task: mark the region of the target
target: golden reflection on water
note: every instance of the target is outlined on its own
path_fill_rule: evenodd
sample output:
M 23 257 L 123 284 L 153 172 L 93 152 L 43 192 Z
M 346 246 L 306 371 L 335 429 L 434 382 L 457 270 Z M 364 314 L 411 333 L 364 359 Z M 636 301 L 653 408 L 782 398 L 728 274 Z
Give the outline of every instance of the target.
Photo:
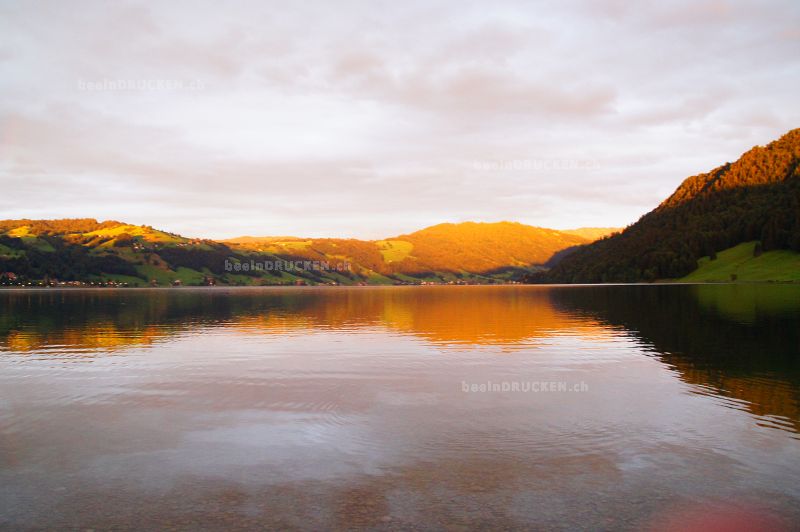
M 90 350 L 110 350 L 136 345 L 148 345 L 157 339 L 188 329 L 204 326 L 221 326 L 247 334 L 258 332 L 277 335 L 319 329 L 354 329 L 379 326 L 399 332 L 417 336 L 439 345 L 500 345 L 529 344 L 536 340 L 579 330 L 582 335 L 598 339 L 609 337 L 608 327 L 591 317 L 577 315 L 554 308 L 546 290 L 505 291 L 489 287 L 444 287 L 428 289 L 403 288 L 371 289 L 326 289 L 298 291 L 294 294 L 281 294 L 274 305 L 244 305 L 223 310 L 201 305 L 184 307 L 180 320 L 171 319 L 170 313 L 181 310 L 176 303 L 158 293 L 141 297 L 156 299 L 151 304 L 116 307 L 116 322 L 105 316 L 78 316 L 75 320 L 60 322 L 26 322 L 24 328 L 10 327 L 0 339 L 0 344 L 10 351 L 24 352 L 58 346 Z M 201 302 L 207 294 L 195 292 L 190 295 Z M 268 291 L 254 297 L 272 298 L 275 294 Z M 99 301 L 113 296 L 107 294 L 95 294 Z M 238 295 L 250 300 L 255 295 L 251 292 Z M 12 295 L 9 313 L 15 312 Z M 182 295 L 189 296 L 191 291 L 186 289 Z M 60 302 L 69 305 L 68 297 Z
M 258 332 L 276 334 L 305 329 L 347 329 L 379 326 L 399 333 L 413 335 L 441 346 L 500 346 L 508 348 L 522 344 L 529 345 L 540 339 L 580 329 L 581 334 L 598 338 L 607 337 L 609 332 L 596 321 L 554 309 L 545 291 L 504 292 L 484 287 L 469 287 L 453 289 L 380 289 L 372 291 L 326 291 L 313 298 L 313 304 L 292 309 L 296 314 L 260 314 L 243 316 L 235 319 L 230 325 L 247 334 Z
M 132 331 L 124 329 L 114 323 L 96 323 L 90 327 L 82 329 L 64 329 L 46 332 L 13 330 L 8 333 L 3 342 L 4 346 L 10 351 L 23 352 L 35 351 L 47 348 L 63 348 L 68 349 L 110 351 L 140 345 L 150 345 L 157 339 L 165 337 L 170 332 L 154 326 Z
M 525 291 L 509 294 L 495 288 L 473 287 L 452 289 L 448 287 L 441 290 L 429 289 L 322 289 L 281 296 L 280 300 L 285 306 L 244 306 L 201 316 L 202 307 L 185 309 L 185 321 L 168 321 L 171 309 L 169 298 L 162 298 L 146 308 L 131 305 L 113 322 L 105 316 L 89 314 L 85 318 L 61 323 L 28 323 L 24 329 L 10 329 L 0 340 L 0 344 L 10 351 L 24 352 L 59 346 L 89 350 L 110 350 L 139 345 L 149 345 L 155 340 L 184 330 L 205 326 L 221 326 L 243 333 L 281 334 L 319 329 L 354 329 L 379 326 L 406 334 L 414 335 L 440 345 L 498 345 L 511 346 L 579 329 L 582 334 L 600 338 L 608 336 L 608 331 L 595 320 L 555 309 L 544 291 Z M 275 295 L 267 292 L 261 295 L 268 299 Z

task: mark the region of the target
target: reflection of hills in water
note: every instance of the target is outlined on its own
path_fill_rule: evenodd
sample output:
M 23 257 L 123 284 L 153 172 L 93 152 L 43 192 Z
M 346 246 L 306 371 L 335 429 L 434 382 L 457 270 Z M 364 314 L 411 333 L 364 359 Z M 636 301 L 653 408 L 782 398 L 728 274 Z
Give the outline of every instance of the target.
M 698 285 L 692 286 L 692 293 L 703 308 L 715 312 L 721 316 L 741 323 L 752 324 L 765 317 L 778 316 L 792 318 L 796 321 L 800 319 L 800 291 L 796 285 L 765 284 L 735 284 L 722 287 L 718 285 Z
M 344 288 L 299 290 L 245 289 L 239 290 L 207 289 L 172 291 L 83 291 L 6 293 L 0 300 L 0 344 L 13 351 L 28 351 L 55 346 L 66 346 L 78 349 L 110 349 L 139 344 L 148 345 L 158 338 L 196 327 L 220 326 L 249 333 L 281 334 L 314 329 L 347 330 L 380 327 L 421 337 L 438 345 L 515 345 L 581 327 L 586 334 L 594 327 L 594 334 L 603 334 L 597 323 L 553 309 L 546 288 L 506 290 L 488 287 L 407 288 Z
M 311 328 L 326 328 L 343 330 L 367 327 L 382 327 L 404 334 L 411 334 L 441 346 L 461 345 L 465 346 L 492 345 L 512 348 L 516 345 L 533 343 L 536 339 L 552 336 L 565 330 L 596 325 L 584 319 L 575 319 L 567 313 L 558 311 L 550 304 L 546 289 L 506 290 L 488 287 L 436 287 L 438 288 L 338 289 L 318 292 L 306 291 L 289 300 L 286 309 L 295 314 L 292 321 L 288 316 L 277 316 L 272 313 L 256 313 L 238 317 L 236 324 L 250 331 L 258 330 L 271 331 L 277 325 L 280 330 L 294 327 Z
M 595 287 L 589 290 L 567 289 L 553 291 L 551 300 L 556 307 L 568 311 L 586 313 L 605 323 L 624 327 L 655 348 L 661 360 L 676 370 L 682 380 L 697 387 L 696 392 L 722 396 L 732 399 L 729 405 L 739 408 L 743 406 L 755 415 L 764 417 L 763 423 L 781 426 L 791 422 L 793 432 L 800 432 L 800 286 L 776 285 L 698 285 L 694 286 L 617 286 Z
M 169 336 L 202 327 L 220 327 L 248 334 L 283 334 L 319 330 L 353 331 L 374 328 L 414 335 L 439 346 L 500 346 L 504 349 L 534 345 L 537 340 L 563 334 L 597 338 L 610 336 L 608 325 L 624 328 L 655 348 L 661 360 L 676 370 L 681 379 L 696 387 L 696 392 L 729 397 L 736 408 L 743 405 L 751 412 L 779 425 L 784 421 L 768 418 L 776 416 L 788 419 L 800 432 L 800 286 L 702 286 L 482 287 L 283 289 L 207 289 L 172 291 L 67 291 L 5 292 L 0 297 L 0 350 L 38 353 L 74 351 L 81 356 L 97 356 L 130 346 L 145 346 Z

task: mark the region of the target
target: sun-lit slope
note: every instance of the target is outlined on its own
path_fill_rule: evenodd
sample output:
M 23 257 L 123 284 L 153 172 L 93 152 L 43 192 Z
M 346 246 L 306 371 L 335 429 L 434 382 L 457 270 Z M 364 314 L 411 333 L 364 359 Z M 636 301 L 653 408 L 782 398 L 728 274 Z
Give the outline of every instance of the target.
M 594 241 L 621 231 L 625 228 L 617 227 L 582 227 L 580 228 L 559 230 L 563 233 L 580 236 L 590 241 Z
M 72 233 L 80 233 L 92 231 L 99 229 L 120 225 L 120 222 L 112 221 L 98 222 L 96 219 L 87 218 L 83 219 L 66 219 L 44 220 L 19 219 L 13 220 L 0 220 L 0 234 L 8 234 L 16 236 L 33 235 L 44 235 L 49 234 L 56 235 Z
M 590 242 L 586 238 L 573 234 L 511 222 L 487 223 L 466 222 L 440 224 L 412 233 L 378 241 L 368 241 L 353 239 L 305 239 L 293 237 L 241 237 L 224 241 L 239 249 L 293 255 L 316 260 L 347 260 L 359 269 L 381 275 L 420 275 L 428 273 L 454 273 L 467 272 L 481 274 L 505 268 L 525 268 L 544 263 L 557 252 L 569 247 Z
M 100 222 L 94 219 L 26 220 L 6 220 L 0 221 L 0 233 L 14 238 L 49 237 L 61 237 L 72 242 L 78 242 L 94 246 L 102 243 L 113 245 L 114 241 L 122 237 L 132 239 L 136 237 L 145 242 L 178 244 L 189 242 L 190 240 L 175 234 L 155 229 L 149 226 L 128 224 L 112 220 Z
M 54 248 L 48 237 L 56 237 L 61 238 L 71 234 L 82 234 L 86 232 L 111 227 L 120 223 L 112 221 L 102 222 L 92 219 L 31 220 L 27 218 L 17 220 L 0 220 L 0 236 L 17 239 L 27 247 L 38 251 L 53 252 Z
M 800 253 L 789 250 L 776 250 L 764 252 L 759 256 L 754 256 L 755 242 L 747 242 L 717 253 L 717 259 L 712 260 L 708 257 L 701 258 L 698 262 L 698 269 L 679 280 L 686 282 L 714 282 L 735 280 L 740 281 L 800 281 Z
M 291 284 L 301 279 L 309 283 L 356 283 L 385 284 L 428 281 L 441 282 L 481 282 L 515 279 L 536 269 L 558 252 L 587 242 L 584 238 L 558 231 L 509 222 L 442 224 L 398 237 L 377 241 L 353 239 L 278 237 L 242 237 L 219 242 L 187 238 L 148 226 L 90 219 L 0 221 L 0 271 L 11 272 L 25 280 L 94 281 L 109 280 L 135 285 L 183 283 L 188 284 Z M 276 264 L 277 259 L 293 263 L 299 260 L 326 263 L 328 269 L 281 271 L 276 268 L 258 270 L 230 269 L 235 264 Z
M 247 235 L 243 236 L 220 240 L 220 242 L 235 244 L 242 244 L 257 243 L 273 241 L 287 241 L 304 240 L 300 238 L 292 236 L 250 236 Z
M 586 238 L 550 229 L 535 227 L 513 222 L 483 223 L 466 222 L 457 224 L 449 223 L 436 225 L 410 234 L 399 236 L 391 240 L 408 242 L 413 246 L 408 256 L 396 263 L 396 268 L 403 272 L 438 271 L 455 271 L 488 272 L 507 267 L 525 267 L 546 262 L 553 254 L 568 247 L 588 243 Z
M 315 241 L 288 237 L 261 239 L 247 239 L 243 244 L 229 244 L 202 239 L 191 239 L 147 226 L 140 226 L 114 221 L 99 222 L 92 219 L 69 219 L 65 220 L 0 220 L 0 271 L 14 274 L 15 283 L 36 284 L 53 281 L 77 281 L 88 282 L 115 281 L 133 286 L 183 284 L 293 284 L 300 280 L 309 284 L 371 282 L 393 283 L 380 272 L 385 263 L 377 245 L 367 241 L 326 239 Z M 267 269 L 264 264 L 275 264 L 277 259 L 294 262 L 298 260 L 327 261 L 335 264 L 352 263 L 353 271 L 325 271 L 314 268 L 288 271 L 283 268 Z M 247 269 L 235 269 L 234 265 L 247 265 Z
M 329 266 L 334 268 L 342 264 L 347 264 L 352 272 L 358 275 L 378 281 L 391 282 L 391 280 L 382 276 L 387 272 L 386 263 L 378 245 L 372 241 L 353 239 L 319 238 L 273 237 L 241 237 L 223 241 L 233 249 L 241 252 L 268 253 L 285 260 L 306 260 L 327 262 Z
M 302 238 L 291 236 L 242 236 L 218 241 L 230 245 L 235 245 L 243 247 L 254 248 L 252 249 L 275 245 L 280 246 L 284 245 L 288 246 L 297 245 L 310 242 L 312 239 L 306 238 Z
M 211 265 L 222 264 L 226 255 L 223 250 L 215 250 L 212 242 L 189 239 L 147 226 L 139 226 L 111 220 L 100 222 L 90 219 L 29 220 L 0 220 L 0 271 L 11 272 L 29 281 L 40 279 L 92 282 L 107 281 L 125 282 L 130 286 L 147 285 L 153 281 L 159 284 L 170 284 L 177 280 L 191 284 L 202 284 L 210 271 L 197 258 L 202 255 L 211 260 Z
M 103 237 L 111 239 L 115 239 L 123 235 L 128 235 L 131 237 L 140 237 L 147 242 L 174 243 L 184 243 L 190 240 L 178 235 L 158 230 L 148 226 L 140 226 L 121 223 L 112 227 L 107 227 L 84 233 L 82 234 L 87 237 Z
M 413 243 L 403 240 L 384 240 L 375 242 L 384 260 L 384 261 L 388 263 L 401 261 L 409 256 L 413 249 Z

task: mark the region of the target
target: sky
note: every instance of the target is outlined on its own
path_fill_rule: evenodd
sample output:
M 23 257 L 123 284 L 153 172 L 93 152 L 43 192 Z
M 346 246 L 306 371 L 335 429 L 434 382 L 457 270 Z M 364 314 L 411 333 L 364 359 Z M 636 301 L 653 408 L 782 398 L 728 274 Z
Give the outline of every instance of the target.
M 306 2 L 49 2 L 0 0 L 0 218 L 98 218 L 145 224 L 192 237 L 226 238 L 242 235 L 281 235 L 380 238 L 406 233 L 441 222 L 510 220 L 544 227 L 625 226 L 652 209 L 689 176 L 709 170 L 800 125 L 800 1 L 759 2 L 689 1 L 644 3 L 623 1 L 561 2 L 502 1 Z

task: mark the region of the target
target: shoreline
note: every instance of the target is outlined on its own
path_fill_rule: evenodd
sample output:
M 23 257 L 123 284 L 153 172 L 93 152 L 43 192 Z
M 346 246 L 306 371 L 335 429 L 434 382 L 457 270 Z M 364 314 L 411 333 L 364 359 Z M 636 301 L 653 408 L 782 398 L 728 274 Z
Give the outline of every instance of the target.
M 435 284 L 417 285 L 413 284 L 399 285 L 383 285 L 379 284 L 369 285 L 299 285 L 226 286 L 222 285 L 210 286 L 174 286 L 152 287 L 94 286 L 0 286 L 0 291 L 18 292 L 29 291 L 79 291 L 83 290 L 102 291 L 170 291 L 223 290 L 265 290 L 288 289 L 296 290 L 329 289 L 376 289 L 441 288 L 516 287 L 603 287 L 626 286 L 661 286 L 740 285 L 799 285 L 800 281 L 726 281 L 684 282 L 659 281 L 655 282 L 625 283 L 568 283 L 516 284 L 512 283 L 484 284 Z

